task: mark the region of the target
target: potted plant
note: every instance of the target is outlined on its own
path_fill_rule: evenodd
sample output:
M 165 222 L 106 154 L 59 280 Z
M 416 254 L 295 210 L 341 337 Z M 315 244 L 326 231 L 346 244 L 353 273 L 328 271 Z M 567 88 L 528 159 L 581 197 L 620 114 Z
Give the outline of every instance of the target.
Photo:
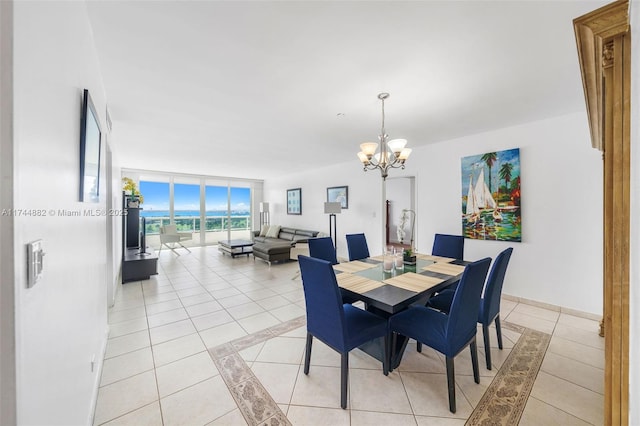
M 136 183 L 133 179 L 126 177 L 122 178 L 123 182 L 123 190 L 127 199 L 127 207 L 132 208 L 138 208 L 141 203 L 143 203 L 144 198 L 138 189 Z
M 413 253 L 413 250 L 410 248 L 408 248 L 403 251 L 403 260 L 405 264 L 411 265 L 415 265 L 416 263 L 416 257 Z

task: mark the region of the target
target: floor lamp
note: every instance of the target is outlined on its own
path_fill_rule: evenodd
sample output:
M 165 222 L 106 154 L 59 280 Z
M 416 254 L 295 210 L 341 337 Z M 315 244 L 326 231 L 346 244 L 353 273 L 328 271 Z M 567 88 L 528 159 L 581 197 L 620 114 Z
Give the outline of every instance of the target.
M 334 244 L 334 248 L 335 246 L 337 252 L 337 237 L 336 218 L 336 214 L 340 214 L 342 209 L 342 204 L 339 202 L 324 202 L 324 210 L 325 214 L 329 214 L 329 234 L 332 239 L 333 237 Z
M 259 207 L 260 211 L 260 228 L 261 230 L 263 225 L 269 225 L 269 203 L 267 202 L 261 202 Z

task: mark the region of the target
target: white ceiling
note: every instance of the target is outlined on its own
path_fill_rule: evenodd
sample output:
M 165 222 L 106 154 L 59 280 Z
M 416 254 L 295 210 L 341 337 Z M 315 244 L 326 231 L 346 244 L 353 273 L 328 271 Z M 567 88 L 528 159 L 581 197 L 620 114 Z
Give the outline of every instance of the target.
M 381 125 L 379 91 L 392 94 L 386 102 L 386 130 L 391 138 L 405 137 L 413 147 L 585 109 L 572 24 L 573 19 L 600 6 L 604 1 L 459 1 L 429 2 L 235 1 L 89 1 L 88 9 L 102 70 L 110 114 L 113 122 L 113 144 L 121 167 L 261 179 L 350 160 L 359 168 L 356 154 L 362 141 L 376 141 Z

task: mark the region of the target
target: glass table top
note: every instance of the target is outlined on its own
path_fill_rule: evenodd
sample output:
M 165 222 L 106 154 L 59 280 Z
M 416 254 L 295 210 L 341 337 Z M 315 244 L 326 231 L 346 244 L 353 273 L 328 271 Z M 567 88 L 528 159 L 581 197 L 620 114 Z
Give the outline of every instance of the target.
M 417 263 L 414 265 L 406 265 L 406 263 L 402 269 L 394 269 L 390 272 L 383 271 L 383 263 L 381 262 L 377 263 L 374 267 L 355 272 L 352 274 L 378 281 L 383 281 L 408 272 L 423 273 L 423 268 L 436 262 L 431 260 L 417 259 Z M 371 260 L 366 263 L 373 263 Z

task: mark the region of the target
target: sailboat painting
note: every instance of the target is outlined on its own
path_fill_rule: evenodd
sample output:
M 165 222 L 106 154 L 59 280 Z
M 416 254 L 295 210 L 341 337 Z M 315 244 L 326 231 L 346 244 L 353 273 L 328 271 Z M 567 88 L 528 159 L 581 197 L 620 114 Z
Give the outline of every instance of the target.
M 520 155 L 519 148 L 464 157 L 461 161 L 462 191 L 462 225 L 465 238 L 476 239 L 521 242 L 520 181 Z

